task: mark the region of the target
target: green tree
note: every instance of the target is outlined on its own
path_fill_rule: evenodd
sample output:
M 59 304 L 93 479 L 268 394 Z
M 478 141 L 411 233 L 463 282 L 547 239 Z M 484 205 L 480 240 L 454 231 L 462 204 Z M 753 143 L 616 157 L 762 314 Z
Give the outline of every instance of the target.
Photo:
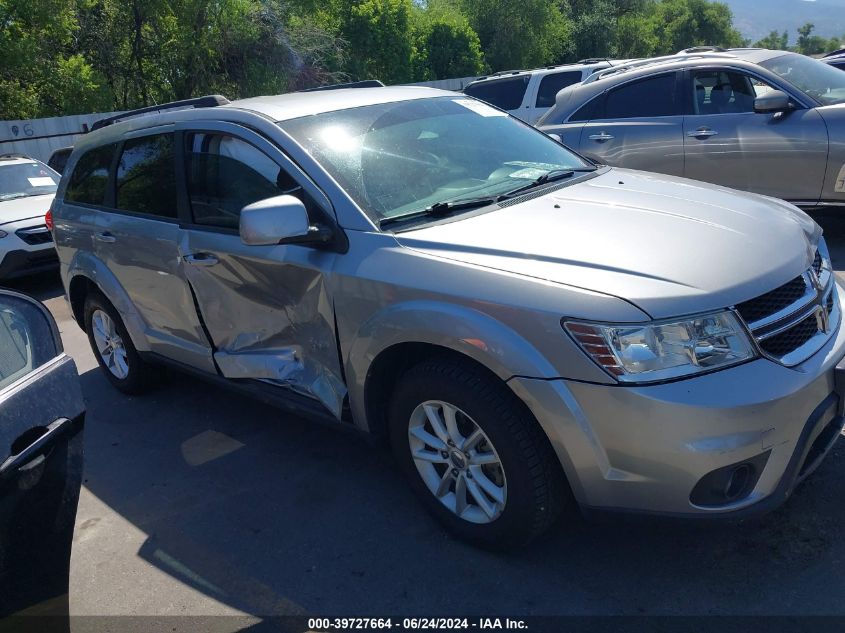
M 348 43 L 350 53 L 347 68 L 353 79 L 364 79 L 375 78 L 387 83 L 407 83 L 413 80 L 412 66 L 413 49 L 411 31 L 411 17 L 412 7 L 411 0 L 364 0 L 351 7 L 348 18 L 342 29 L 342 36 Z
M 742 45 L 744 41 L 739 32 L 733 27 L 731 11 L 728 6 L 722 3 L 705 0 L 661 0 L 654 8 L 650 19 L 659 43 L 655 54 L 671 54 L 688 47 L 708 45 L 734 47 Z
M 97 109 L 107 102 L 107 94 L 101 85 L 101 78 L 83 57 L 74 53 L 73 48 L 79 26 L 72 3 L 60 0 L 0 0 L 0 119 L 17 119 L 80 113 Z
M 473 76 L 484 72 L 484 60 L 479 39 L 466 18 L 452 4 L 431 2 L 425 8 L 415 7 L 413 25 L 414 47 L 414 79 L 418 81 Z
M 843 42 L 838 38 L 827 38 L 811 34 L 816 26 L 811 23 L 807 23 L 797 29 L 799 35 L 795 49 L 798 52 L 807 55 L 816 55 L 841 48 Z
M 479 37 L 487 65 L 494 71 L 516 68 L 523 68 L 558 62 L 568 57 L 574 51 L 570 37 L 572 25 L 564 16 L 559 5 L 548 0 L 458 0 L 457 6 L 461 8 Z
M 765 37 L 755 43 L 754 47 L 759 48 L 763 48 L 775 50 L 788 50 L 788 33 L 785 31 L 779 34 L 777 31 L 773 30 Z

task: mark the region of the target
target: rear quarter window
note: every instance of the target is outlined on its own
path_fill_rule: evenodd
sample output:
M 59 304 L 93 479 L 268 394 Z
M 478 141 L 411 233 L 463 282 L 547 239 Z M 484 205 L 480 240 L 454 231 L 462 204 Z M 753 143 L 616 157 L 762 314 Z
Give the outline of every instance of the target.
M 552 107 L 555 103 L 556 96 L 559 91 L 568 86 L 572 85 L 581 81 L 581 71 L 575 71 L 573 72 L 563 72 L 546 75 L 541 81 L 538 90 L 536 102 L 536 107 Z
M 515 110 L 521 106 L 531 75 L 522 76 L 482 82 L 468 86 L 464 91 L 466 94 L 505 110 Z
M 110 169 L 116 148 L 114 143 L 89 150 L 82 155 L 77 162 L 70 177 L 64 199 L 64 201 L 95 205 L 103 205 L 105 201 Z

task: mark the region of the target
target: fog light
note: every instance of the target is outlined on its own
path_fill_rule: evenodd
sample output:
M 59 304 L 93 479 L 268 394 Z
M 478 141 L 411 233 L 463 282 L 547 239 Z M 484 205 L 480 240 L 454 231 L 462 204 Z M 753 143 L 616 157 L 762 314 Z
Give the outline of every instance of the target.
M 734 469 L 731 474 L 724 492 L 726 498 L 731 501 L 739 497 L 746 488 L 748 482 L 752 476 L 753 470 L 749 464 L 744 463 Z
M 695 505 L 708 507 L 726 505 L 740 500 L 748 496 L 753 490 L 767 462 L 771 450 L 754 457 L 711 471 L 699 480 L 690 494 L 690 502 Z

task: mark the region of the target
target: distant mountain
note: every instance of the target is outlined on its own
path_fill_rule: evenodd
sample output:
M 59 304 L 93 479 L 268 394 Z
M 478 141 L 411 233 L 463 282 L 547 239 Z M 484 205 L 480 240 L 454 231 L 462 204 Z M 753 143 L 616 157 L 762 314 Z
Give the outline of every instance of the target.
M 845 0 L 721 0 L 733 10 L 735 27 L 746 37 L 755 42 L 773 30 L 781 31 L 788 30 L 791 44 L 797 39 L 797 28 L 808 22 L 812 22 L 815 26 L 814 34 L 829 37 L 845 35 Z

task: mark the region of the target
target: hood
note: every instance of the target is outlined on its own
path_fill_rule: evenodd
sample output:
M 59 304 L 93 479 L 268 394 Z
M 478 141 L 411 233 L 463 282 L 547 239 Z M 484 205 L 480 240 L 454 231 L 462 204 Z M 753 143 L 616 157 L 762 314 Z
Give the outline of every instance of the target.
M 43 220 L 54 198 L 54 194 L 41 195 L 14 199 L 0 202 L 0 226 L 30 219 L 39 218 Z
M 607 169 L 597 176 L 525 202 L 488 212 L 397 234 L 401 245 L 432 255 L 612 295 L 631 302 L 655 318 L 672 317 L 728 307 L 778 287 L 810 267 L 822 229 L 802 211 L 782 201 L 679 178 L 620 169 Z

